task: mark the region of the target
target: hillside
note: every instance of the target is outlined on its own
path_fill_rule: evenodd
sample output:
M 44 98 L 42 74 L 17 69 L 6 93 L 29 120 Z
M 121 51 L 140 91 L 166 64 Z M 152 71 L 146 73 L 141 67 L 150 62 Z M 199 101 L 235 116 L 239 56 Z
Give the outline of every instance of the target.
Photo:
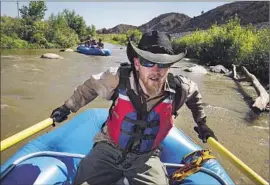
M 125 33 L 130 29 L 135 29 L 138 27 L 131 25 L 124 24 L 120 24 L 112 28 L 108 29 L 104 28 L 99 30 L 97 30 L 97 33 L 109 34 L 110 33 Z
M 167 32 L 170 30 L 172 30 L 176 25 L 181 26 L 188 20 L 191 18 L 187 16 L 188 15 L 177 13 L 165 13 L 167 14 L 162 14 L 157 17 L 154 18 L 148 22 L 138 27 L 142 32 L 146 32 L 148 30 L 157 30 Z
M 145 32 L 148 30 L 157 30 L 166 32 L 171 33 L 179 33 L 193 31 L 197 29 L 208 29 L 212 24 L 217 23 L 218 25 L 225 24 L 228 20 L 232 18 L 236 15 L 241 19 L 241 25 L 246 25 L 250 23 L 254 25 L 258 28 L 263 27 L 269 27 L 269 1 L 240 1 L 226 4 L 206 12 L 199 16 L 192 18 L 184 14 L 178 13 L 170 13 L 162 14 L 154 18 L 148 22 L 138 27 L 124 24 L 120 24 L 110 29 L 106 29 L 98 30 L 98 33 L 126 33 L 130 29 L 137 28 L 143 32 Z
M 223 24 L 236 15 L 241 19 L 241 23 L 242 25 L 246 25 L 250 23 L 255 24 L 255 25 L 264 22 L 269 22 L 269 2 L 267 1 L 243 1 L 241 2 L 235 2 L 223 5 L 209 11 L 197 17 L 195 17 L 187 21 L 184 25 L 180 26 L 178 25 L 173 29 L 172 29 L 168 32 L 172 33 L 181 32 L 193 31 L 199 28 L 202 29 L 206 29 L 216 22 L 218 25 Z

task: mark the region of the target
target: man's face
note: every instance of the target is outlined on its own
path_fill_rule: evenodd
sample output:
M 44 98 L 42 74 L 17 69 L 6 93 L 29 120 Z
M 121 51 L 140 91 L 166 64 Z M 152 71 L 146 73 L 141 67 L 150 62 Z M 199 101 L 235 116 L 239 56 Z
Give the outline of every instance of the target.
M 147 92 L 144 93 L 146 93 L 150 96 L 153 96 L 158 94 L 161 92 L 167 78 L 169 69 L 169 66 L 165 68 L 161 68 L 157 66 L 157 64 L 151 67 L 147 67 L 143 66 L 140 62 L 140 58 L 134 58 L 135 69 L 137 70 L 139 74 L 139 78 L 143 83 L 143 84 L 145 87 Z

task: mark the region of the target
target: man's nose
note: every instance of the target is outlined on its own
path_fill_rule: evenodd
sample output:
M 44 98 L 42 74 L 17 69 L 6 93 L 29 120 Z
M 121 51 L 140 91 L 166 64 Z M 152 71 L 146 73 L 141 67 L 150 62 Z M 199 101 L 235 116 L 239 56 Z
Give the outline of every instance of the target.
M 161 70 L 160 69 L 156 63 L 152 68 L 152 70 L 157 71 Z

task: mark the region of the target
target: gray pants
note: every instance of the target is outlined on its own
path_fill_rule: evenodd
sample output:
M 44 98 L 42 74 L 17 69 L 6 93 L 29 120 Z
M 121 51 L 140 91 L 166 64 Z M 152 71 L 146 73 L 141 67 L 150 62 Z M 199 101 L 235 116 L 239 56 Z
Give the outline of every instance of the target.
M 132 153 L 128 153 L 125 160 L 119 164 L 115 163 L 122 155 L 121 151 L 117 149 L 106 143 L 98 143 L 84 159 L 80 162 L 78 170 L 73 182 L 73 185 L 109 185 L 114 184 L 124 177 L 128 179 L 130 185 L 167 185 L 169 184 L 165 167 L 161 161 L 158 155 L 149 154 L 145 154 L 139 155 Z

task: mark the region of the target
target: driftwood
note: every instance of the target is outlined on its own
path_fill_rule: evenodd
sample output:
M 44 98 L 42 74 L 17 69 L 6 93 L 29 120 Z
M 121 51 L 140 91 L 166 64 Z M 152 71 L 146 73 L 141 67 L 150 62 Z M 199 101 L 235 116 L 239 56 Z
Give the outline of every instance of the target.
M 234 80 L 238 80 L 239 79 L 237 75 L 236 68 L 237 67 L 233 64 L 231 65 L 233 66 L 232 73 L 232 77 Z
M 231 76 L 235 81 L 240 82 L 248 80 L 246 77 L 241 77 L 237 74 L 236 69 L 237 66 L 233 64 L 232 63 L 233 68 L 232 71 Z
M 269 108 L 269 97 L 268 93 L 255 76 L 256 75 L 251 74 L 243 65 L 242 67 L 242 71 L 243 69 L 244 74 L 247 78 L 248 79 L 252 82 L 252 85 L 256 91 L 259 97 L 257 97 L 253 105 L 251 106 L 257 108 L 261 111 L 268 110 Z M 233 76 L 233 78 L 236 72 L 236 70 Z M 234 65 L 233 67 L 235 67 Z

